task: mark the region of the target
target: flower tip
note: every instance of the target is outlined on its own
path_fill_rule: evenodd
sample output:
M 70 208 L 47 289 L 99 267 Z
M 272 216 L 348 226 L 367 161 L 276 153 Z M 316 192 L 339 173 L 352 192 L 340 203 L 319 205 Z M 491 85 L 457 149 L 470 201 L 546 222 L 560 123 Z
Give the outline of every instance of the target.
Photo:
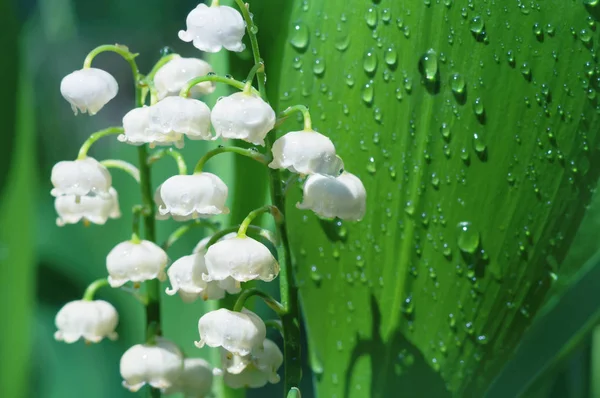
M 204 340 L 201 339 L 200 341 L 195 341 L 194 344 L 197 348 L 203 348 L 205 344 Z

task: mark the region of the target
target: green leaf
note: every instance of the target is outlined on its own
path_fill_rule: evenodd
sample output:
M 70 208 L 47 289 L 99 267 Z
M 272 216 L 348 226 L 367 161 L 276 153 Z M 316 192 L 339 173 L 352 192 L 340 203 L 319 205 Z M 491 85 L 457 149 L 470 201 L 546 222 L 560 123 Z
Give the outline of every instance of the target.
M 288 197 L 287 214 L 318 394 L 324 397 L 386 397 L 401 391 L 408 396 L 443 396 L 446 389 L 456 396 L 481 396 L 510 356 L 545 298 L 580 222 L 598 176 L 597 60 L 592 52 L 597 43 L 596 21 L 600 8 L 576 2 L 515 3 L 411 0 L 402 2 L 350 0 L 342 3 L 295 0 L 276 5 L 267 1 L 257 16 L 269 80 L 270 98 L 279 110 L 296 103 L 309 104 L 316 129 L 332 138 L 349 171 L 361 177 L 368 191 L 368 216 L 360 223 L 319 221 L 313 214 L 293 208 L 301 198 L 301 191 L 293 188 Z M 299 124 L 285 122 L 280 132 L 301 128 Z

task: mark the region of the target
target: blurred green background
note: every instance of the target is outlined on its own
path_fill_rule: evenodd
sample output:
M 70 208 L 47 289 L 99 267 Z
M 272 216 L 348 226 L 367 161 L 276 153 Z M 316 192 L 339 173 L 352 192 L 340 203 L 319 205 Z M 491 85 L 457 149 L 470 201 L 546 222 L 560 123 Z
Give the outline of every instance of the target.
M 65 302 L 79 298 L 89 282 L 105 275 L 104 257 L 116 243 L 129 237 L 131 220 L 128 210 L 139 201 L 137 188 L 128 175 L 113 172 L 114 185 L 119 191 L 123 217 L 102 227 L 77 225 L 57 228 L 50 190 L 50 170 L 57 161 L 74 158 L 80 145 L 91 132 L 119 123 L 134 101 L 129 68 L 118 56 L 107 54 L 98 57 L 94 64 L 111 72 L 120 83 L 120 94 L 92 119 L 86 115 L 74 117 L 69 106 L 60 96 L 59 83 L 64 75 L 80 67 L 88 51 L 101 44 L 121 42 L 140 54 L 138 62 L 144 72 L 159 58 L 162 47 L 169 46 L 184 56 L 198 56 L 192 46 L 177 40 L 176 32 L 184 26 L 185 17 L 197 1 L 121 0 L 86 1 L 64 0 L 11 1 L 3 0 L 0 4 L 2 59 L 0 66 L 3 94 L 0 104 L 1 119 L 4 123 L 0 162 L 0 306 L 3 319 L 0 334 L 0 397 L 123 397 L 134 396 L 121 387 L 118 366 L 119 357 L 126 348 L 140 341 L 143 335 L 143 311 L 133 298 L 122 292 L 104 290 L 98 295 L 114 303 L 120 314 L 119 341 L 88 346 L 81 344 L 67 345 L 53 341 L 54 315 Z M 533 397 L 600 397 L 600 331 L 594 331 L 600 317 L 600 258 L 597 254 L 600 225 L 600 196 L 597 192 L 565 263 L 576 264 L 554 286 L 551 297 L 526 335 L 514 358 L 506 367 L 490 390 L 490 396 L 515 396 L 519 393 Z M 164 327 L 166 335 L 180 343 L 188 355 L 201 355 L 191 342 L 197 339 L 197 319 L 203 311 L 202 304 L 183 305 L 175 296 L 164 300 Z M 239 222 L 248 210 L 262 204 L 265 185 L 249 185 L 246 176 L 234 180 L 233 169 L 244 170 L 249 174 L 255 170 L 242 160 L 225 157 L 210 162 L 209 168 L 217 169 L 225 181 L 232 183 L 231 198 L 237 190 L 252 189 L 257 195 L 237 197 L 231 216 L 221 222 Z M 90 155 L 100 158 L 119 158 L 136 162 L 137 153 L 133 147 L 118 144 L 115 139 L 104 139 L 94 146 Z M 230 56 L 223 54 L 212 56 L 210 61 L 219 73 L 231 70 L 240 78 L 248 53 Z M 186 254 L 207 231 L 197 230 L 175 245 L 170 255 L 173 259 Z M 184 149 L 189 167 L 211 145 L 193 142 Z M 175 166 L 167 158 L 152 178 L 155 185 L 174 172 Z M 159 224 L 159 242 L 177 226 L 170 221 Z M 279 396 L 281 386 L 273 386 L 251 396 Z M 311 373 L 306 369 L 304 396 L 311 397 Z M 220 90 L 206 101 L 210 103 L 226 92 Z

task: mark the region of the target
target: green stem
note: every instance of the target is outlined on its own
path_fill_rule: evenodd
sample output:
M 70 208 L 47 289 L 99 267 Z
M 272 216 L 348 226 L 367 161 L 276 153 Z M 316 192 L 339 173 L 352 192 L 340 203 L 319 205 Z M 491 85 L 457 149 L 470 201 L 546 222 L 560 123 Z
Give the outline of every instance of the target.
M 147 80 L 153 81 L 156 74 L 162 67 L 172 60 L 180 57 L 179 54 L 173 53 L 171 53 L 160 58 L 158 62 L 154 65 L 150 72 L 147 75 Z
M 140 229 L 141 219 L 146 212 L 144 206 L 140 205 L 135 205 L 132 210 L 132 241 L 137 241 L 139 244 L 140 236 Z
M 308 107 L 301 105 L 295 105 L 289 107 L 280 113 L 280 118 L 285 118 L 289 117 L 292 113 L 296 112 L 300 112 L 303 114 L 304 122 L 304 131 L 312 131 L 312 125 L 311 116 Z
M 87 287 L 85 291 L 82 299 L 86 301 L 92 301 L 97 291 L 98 290 L 103 287 L 109 285 L 107 278 L 103 278 L 97 280 L 93 282 Z
M 125 161 L 114 159 L 106 159 L 99 162 L 107 168 L 112 168 L 119 169 L 124 171 L 135 179 L 139 184 L 140 180 L 140 174 L 138 169 L 133 165 Z
M 220 224 L 206 220 L 196 220 L 192 222 L 182 226 L 175 230 L 162 245 L 163 250 L 167 251 L 172 245 L 191 230 L 197 227 L 203 227 L 211 229 L 214 231 L 218 230 Z
M 115 52 L 121 56 L 129 63 L 136 78 L 136 85 L 138 81 L 137 77 L 139 74 L 139 70 L 135 61 L 137 54 L 131 53 L 127 47 L 122 45 L 102 45 L 92 50 L 86 57 L 84 61 L 83 68 L 90 68 L 93 60 L 96 56 L 103 52 Z
M 252 87 L 252 83 L 257 72 L 262 71 L 260 72 L 264 72 L 264 64 L 265 63 L 261 62 L 254 65 L 249 72 L 246 80 L 244 89 L 244 93 L 249 94 L 251 93 Z
M 228 152 L 233 153 L 239 154 L 253 159 L 263 164 L 267 165 L 271 160 L 266 156 L 254 149 L 250 149 L 235 147 L 228 147 L 220 146 L 208 152 L 203 156 L 199 160 L 194 169 L 195 174 L 201 173 L 206 162 L 213 157 L 219 154 Z
M 232 78 L 224 77 L 212 74 L 198 77 L 189 80 L 181 90 L 179 95 L 183 97 L 188 97 L 191 89 L 198 84 L 205 82 L 215 82 L 224 83 L 243 91 L 245 87 L 245 83 L 239 81 Z
M 180 175 L 187 175 L 187 166 L 184 158 L 182 154 L 178 151 L 171 148 L 168 149 L 162 149 L 154 152 L 147 160 L 147 164 L 150 166 L 154 163 L 166 156 L 170 156 L 176 161 L 178 169 Z
M 269 212 L 275 219 L 276 223 L 280 223 L 283 222 L 283 215 L 279 209 L 275 206 L 270 205 L 266 205 L 261 207 L 250 212 L 240 225 L 238 232 L 238 237 L 246 237 L 246 232 L 252 221 L 261 214 Z
M 291 255 L 285 221 L 276 224 L 281 243 L 278 247 L 278 256 L 281 268 L 280 273 L 280 291 L 282 303 L 287 313 L 281 317 L 284 331 L 284 366 L 285 370 L 284 383 L 284 391 L 289 391 L 298 387 L 302 376 L 300 329 L 299 325 L 300 319 L 298 296 L 298 291 L 292 271 Z M 256 33 L 257 29 L 243 0 L 235 0 L 242 13 L 250 40 L 255 65 L 261 63 L 261 58 Z M 281 175 L 279 169 L 269 169 L 272 204 L 280 209 L 285 209 L 285 197 L 283 193 Z M 257 72 L 259 91 L 262 99 L 268 102 L 268 98 L 265 85 L 265 72 Z M 268 134 L 265 140 L 266 151 L 270 154 L 273 143 L 273 136 Z
M 251 288 L 243 291 L 239 296 L 232 310 L 239 313 L 244 307 L 245 302 L 251 297 L 256 296 L 260 297 L 269 307 L 279 315 L 283 315 L 285 310 L 282 305 L 268 294 L 260 290 L 255 288 Z
M 282 324 L 280 320 L 269 320 L 265 321 L 265 327 L 270 327 L 279 331 L 282 336 L 283 336 L 283 328 Z
M 88 152 L 90 148 L 95 142 L 104 137 L 111 135 L 122 134 L 125 130 L 121 127 L 111 127 L 106 129 L 96 132 L 90 135 L 87 140 L 83 143 L 79 151 L 77 159 L 80 160 L 86 158 Z
M 257 37 L 255 32 L 257 31 L 256 27 L 250 14 L 249 10 L 243 0 L 235 0 L 235 1 L 239 8 L 246 23 L 246 27 L 247 31 L 251 44 L 251 48 L 255 65 L 262 63 Z M 267 102 L 267 96 L 265 84 L 266 83 L 264 67 L 262 71 L 257 71 L 257 77 L 260 96 Z

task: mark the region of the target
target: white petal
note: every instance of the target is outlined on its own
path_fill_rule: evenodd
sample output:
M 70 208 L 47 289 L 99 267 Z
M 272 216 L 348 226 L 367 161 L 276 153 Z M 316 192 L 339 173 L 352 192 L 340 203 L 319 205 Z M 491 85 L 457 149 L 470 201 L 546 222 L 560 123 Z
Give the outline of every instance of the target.
M 169 136 L 178 137 L 183 134 L 191 139 L 198 140 L 213 140 L 210 128 L 210 110 L 206 104 L 196 99 L 184 98 L 177 96 L 167 98 L 148 108 L 150 120 L 147 132 L 154 136 Z
M 202 398 L 207 397 L 211 391 L 213 380 L 213 370 L 209 363 L 200 358 L 188 358 L 184 360 L 184 367 L 180 377 L 173 385 L 165 390 L 166 395 L 178 393 L 183 393 L 185 397 Z
M 200 337 L 200 342 L 196 342 L 197 347 L 201 347 L 205 344 L 211 347 L 222 347 L 234 354 L 242 356 L 248 355 L 253 351 L 261 348 L 266 335 L 266 328 L 262 319 L 252 312 L 245 309 L 240 312 L 235 312 L 223 308 L 207 313 L 200 318 L 198 326 Z
M 165 146 L 174 145 L 179 148 L 183 146 L 183 134 L 175 132 L 164 133 L 159 131 L 154 131 L 149 128 L 150 126 L 151 107 L 135 108 L 127 113 L 123 119 L 124 134 L 118 136 L 119 141 L 139 146 L 148 143 L 151 147 L 156 145 Z
M 207 251 L 205 257 L 206 266 L 208 271 L 208 276 L 204 276 L 205 280 L 224 280 L 230 277 L 240 282 L 259 279 L 266 281 L 271 281 L 279 274 L 279 264 L 265 245 L 249 237 L 235 237 L 218 242 L 211 246 Z
M 258 145 L 264 145 L 264 139 L 268 132 L 272 130 L 275 124 L 276 117 L 273 108 L 267 103 L 255 94 L 247 94 L 240 91 L 229 96 L 221 98 L 215 105 L 211 114 L 211 118 L 213 125 L 218 137 L 240 139 Z
M 209 7 L 204 4 L 199 4 L 196 8 L 189 13 L 186 20 L 187 31 L 179 31 L 179 39 L 188 42 L 192 42 L 195 47 L 202 51 L 211 52 L 219 52 L 224 46 L 227 50 L 239 52 L 243 51 L 245 47 L 242 41 L 245 31 L 245 23 L 239 11 L 227 6 L 217 6 Z
M 335 177 L 316 174 L 310 176 L 305 183 L 303 191 L 304 191 L 303 202 L 296 205 L 301 209 L 310 209 L 322 218 L 332 218 L 337 217 L 344 220 L 359 220 L 364 217 L 366 209 L 366 190 L 360 179 L 354 175 L 344 171 L 339 177 Z
M 219 286 L 217 282 L 207 282 L 202 279 L 202 274 L 206 273 L 207 271 L 204 261 L 204 257 L 203 253 L 197 253 L 180 258 L 171 265 L 167 273 L 173 289 L 167 289 L 167 294 L 172 295 L 179 293 L 184 302 L 193 302 L 199 297 L 205 300 L 214 300 L 223 298 L 226 295 L 224 289 Z
M 118 91 L 118 85 L 113 76 L 104 70 L 93 68 L 86 68 L 73 72 L 62 79 L 60 89 L 63 96 L 71 105 L 76 115 L 78 110 L 84 113 L 88 112 L 91 116 L 95 114 L 107 103 L 117 95 Z
M 275 141 L 272 148 L 273 160 L 268 166 L 272 168 L 282 168 L 287 169 L 295 173 L 306 174 L 326 174 L 335 176 L 339 175 L 343 167 L 343 163 L 337 155 L 334 145 L 329 138 L 319 133 L 310 131 L 294 131 L 286 134 Z
M 104 224 L 109 218 L 114 219 L 122 216 L 119 209 L 118 196 L 117 192 L 112 186 L 109 190 L 110 198 L 105 198 L 98 196 L 86 196 L 78 197 L 74 195 L 68 195 L 60 196 L 55 199 L 55 208 L 58 214 L 57 225 L 62 226 L 66 224 L 74 224 L 83 219 L 95 224 Z
M 159 193 L 160 198 L 157 202 L 159 215 L 164 217 L 170 215 L 177 220 L 185 220 L 222 214 L 226 214 L 230 211 L 225 205 L 228 193 L 228 189 L 224 182 L 213 173 L 203 172 L 199 174 L 189 175 L 178 175 L 168 178 L 160 187 Z
M 104 198 L 111 198 L 109 190 L 112 183 L 112 179 L 110 174 L 106 168 L 97 161 L 89 156 L 85 158 L 72 161 L 62 161 L 57 163 L 53 168 L 51 174 L 51 180 L 54 187 L 50 193 L 56 197 L 67 195 L 82 196 L 91 195 L 98 195 Z
M 115 329 L 118 323 L 118 314 L 115 308 L 108 302 L 101 300 L 85 301 L 87 300 L 77 300 L 68 303 L 58 312 L 55 319 L 55 323 L 58 330 L 55 334 L 55 339 L 69 343 L 75 342 L 81 338 L 91 342 L 98 342 L 105 337 L 113 337 L 115 334 Z
M 200 59 L 176 57 L 167 63 L 158 70 L 154 78 L 154 82 L 160 100 L 168 96 L 178 96 L 181 90 L 190 79 L 197 77 L 204 76 L 213 71 L 212 67 L 206 62 Z M 194 95 L 201 95 L 213 93 L 216 86 L 214 82 L 203 82 L 194 86 L 190 92 Z
M 141 282 L 157 278 L 161 280 L 164 276 L 164 270 L 167 264 L 168 260 L 167 254 L 158 245 L 149 241 L 143 240 L 138 243 L 130 241 L 123 242 L 114 247 L 108 255 L 106 261 L 107 268 L 109 275 L 108 279 L 111 287 L 119 287 L 130 281 L 135 282 Z

